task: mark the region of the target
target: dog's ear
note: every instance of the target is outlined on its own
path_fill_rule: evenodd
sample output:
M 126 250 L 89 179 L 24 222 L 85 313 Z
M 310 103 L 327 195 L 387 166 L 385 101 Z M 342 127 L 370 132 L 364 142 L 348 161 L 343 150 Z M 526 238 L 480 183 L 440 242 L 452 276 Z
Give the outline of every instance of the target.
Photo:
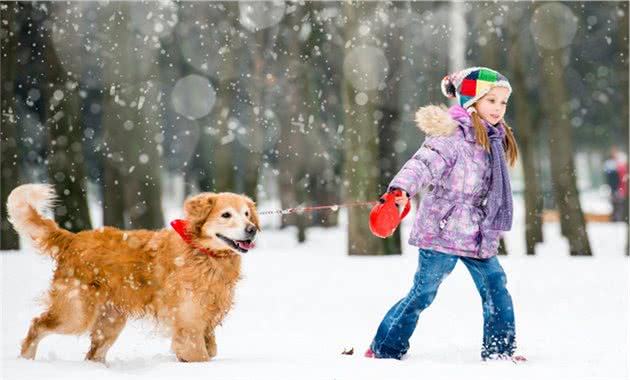
M 250 220 L 256 227 L 258 231 L 260 231 L 259 218 L 255 204 L 251 199 L 247 198 L 247 204 L 249 208 L 250 214 Z
M 216 194 L 212 193 L 202 193 L 189 198 L 185 201 L 184 206 L 185 215 L 187 220 L 194 224 L 202 222 L 206 219 L 214 205 L 216 200 Z

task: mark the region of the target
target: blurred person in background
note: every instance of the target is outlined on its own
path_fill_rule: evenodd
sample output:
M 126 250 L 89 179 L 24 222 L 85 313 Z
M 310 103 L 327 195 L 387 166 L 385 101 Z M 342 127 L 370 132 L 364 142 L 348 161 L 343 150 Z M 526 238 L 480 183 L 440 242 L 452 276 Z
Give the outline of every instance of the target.
M 606 182 L 610 190 L 610 200 L 612 208 L 611 221 L 616 222 L 624 221 L 625 200 L 628 189 L 628 179 L 627 160 L 624 154 L 620 151 L 618 147 L 613 146 L 610 150 L 608 159 L 604 163 L 604 171 Z

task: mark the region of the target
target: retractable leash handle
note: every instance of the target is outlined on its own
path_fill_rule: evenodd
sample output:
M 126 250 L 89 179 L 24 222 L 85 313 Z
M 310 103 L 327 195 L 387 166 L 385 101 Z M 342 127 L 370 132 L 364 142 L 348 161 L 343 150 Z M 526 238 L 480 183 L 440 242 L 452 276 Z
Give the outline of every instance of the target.
M 387 193 L 380 198 L 379 203 L 372 210 L 370 214 L 369 223 L 371 232 L 376 236 L 384 238 L 391 236 L 402 220 L 410 211 L 410 202 L 408 201 L 400 215 L 396 203 L 396 197 L 403 195 L 402 191 L 398 189 Z
M 408 213 L 409 213 L 411 205 L 411 202 L 407 194 L 408 201 L 407 202 L 400 216 L 400 221 L 405 218 Z M 403 195 L 403 191 L 399 190 L 394 190 L 393 194 L 397 197 Z M 395 197 L 394 199 L 394 204 L 395 202 Z M 390 194 L 392 194 L 391 191 Z

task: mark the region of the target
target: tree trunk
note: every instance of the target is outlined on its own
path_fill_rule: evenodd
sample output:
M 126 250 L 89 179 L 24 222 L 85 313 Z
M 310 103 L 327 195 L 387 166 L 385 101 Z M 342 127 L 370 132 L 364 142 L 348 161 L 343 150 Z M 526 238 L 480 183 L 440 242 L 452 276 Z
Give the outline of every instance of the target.
M 104 175 L 103 188 L 103 225 L 115 227 L 121 229 L 126 229 L 125 218 L 126 220 L 123 188 L 124 178 L 118 165 L 110 159 L 105 158 L 103 174 Z M 109 140 L 107 130 L 111 128 L 116 128 L 116 120 L 107 121 L 109 118 L 104 113 L 103 128 L 105 132 L 104 141 Z M 104 109 L 107 109 L 106 104 Z
M 106 96 L 104 107 L 104 120 L 105 140 L 110 150 L 105 162 L 104 224 L 118 227 L 156 229 L 164 227 L 164 223 L 161 205 L 161 196 L 159 164 L 159 156 L 153 138 L 159 131 L 156 124 L 144 118 L 142 113 L 134 107 L 121 104 L 121 101 L 127 104 L 133 104 L 135 100 L 152 92 L 149 87 L 156 85 L 150 81 L 141 86 L 132 86 L 116 89 L 116 96 Z M 155 100 L 157 94 L 153 93 L 146 97 Z
M 234 96 L 232 90 L 233 84 L 230 78 L 219 82 L 216 103 L 211 114 L 213 125 L 219 132 L 216 136 L 211 147 L 207 147 L 212 150 L 215 175 L 214 180 L 214 190 L 218 192 L 229 191 L 234 191 L 236 184 L 234 164 L 235 158 L 233 152 L 235 141 L 234 132 L 229 129 L 229 125 L 232 114 L 233 107 L 232 100 Z M 204 150 L 204 147 L 199 148 Z
M 379 188 L 376 194 L 381 194 L 386 191 L 389 184 L 401 166 L 397 159 L 396 147 L 400 136 L 400 97 L 402 74 L 402 43 L 399 37 L 403 31 L 398 28 L 393 30 L 388 26 L 386 55 L 389 63 L 389 72 L 385 88 L 377 98 L 378 108 L 382 117 L 378 124 L 378 146 Z M 397 228 L 392 236 L 382 240 L 385 254 L 402 254 L 400 227 Z M 389 9 L 396 19 L 399 16 L 396 5 L 391 5 Z
M 537 155 L 536 146 L 537 136 L 536 134 L 538 127 L 532 123 L 532 120 L 526 94 L 513 97 L 514 111 L 516 125 L 513 131 L 517 139 L 524 177 L 525 228 L 526 255 L 535 255 L 536 244 L 543 241 L 542 222 L 542 213 L 543 207 L 542 196 L 539 183 L 539 174 L 536 168 Z M 509 49 L 508 65 L 511 69 L 511 80 L 513 87 L 527 91 L 524 70 L 522 63 L 524 56 L 522 49 L 517 49 L 520 45 L 518 32 L 521 28 L 521 12 L 512 15 L 512 27 L 508 28 L 509 45 L 513 48 Z
M 0 250 L 14 250 L 19 249 L 19 238 L 9 222 L 6 206 L 7 199 L 10 192 L 18 185 L 19 163 L 17 144 L 17 121 L 15 111 L 15 84 L 17 59 L 16 50 L 20 29 L 16 19 L 15 14 L 20 6 L 17 2 L 5 3 L 6 7 L 0 12 L 2 20 L 6 21 L 1 24 L 2 35 L 0 56 L 2 57 L 0 85 L 1 110 L 0 149 L 1 180 L 0 187 Z
M 63 67 L 60 57 L 56 54 L 51 36 L 52 31 L 50 26 L 41 35 L 44 48 L 44 60 L 47 64 L 46 77 L 46 84 L 42 86 L 42 94 L 45 106 L 45 123 L 49 134 L 50 150 L 48 161 L 48 168 L 49 180 L 54 184 L 58 200 L 55 210 L 55 219 L 61 227 L 74 232 L 92 229 L 87 201 L 87 183 L 83 149 L 81 142 L 83 138 L 80 120 L 80 108 L 79 87 L 77 73 L 69 74 L 67 68 Z M 58 3 L 52 6 L 53 19 L 57 19 L 55 15 L 64 14 L 66 8 Z
M 379 165 L 378 131 L 374 118 L 375 105 L 369 100 L 363 105 L 357 105 L 357 95 L 361 92 L 354 88 L 349 77 L 344 77 L 342 92 L 342 103 L 344 107 L 344 129 L 345 151 L 343 175 L 344 179 L 345 201 L 359 201 L 373 199 L 377 196 L 379 188 Z M 348 255 L 383 255 L 387 253 L 385 246 L 381 240 L 371 234 L 368 223 L 370 210 L 368 208 L 355 207 L 348 209 Z M 358 36 L 354 35 L 359 25 L 360 16 L 366 15 L 372 9 L 373 5 L 369 3 L 353 3 L 349 2 L 344 4 L 344 15 L 347 19 L 345 31 L 346 35 L 346 41 L 361 40 Z M 356 42 L 346 47 L 346 56 L 350 49 L 359 46 Z M 375 96 L 372 92 L 362 92 L 363 96 Z M 345 75 L 349 74 L 344 70 Z
M 584 216 L 580 205 L 579 194 L 577 189 L 573 156 L 572 130 L 565 106 L 567 97 L 565 92 L 566 84 L 564 77 L 564 69 L 561 59 L 562 50 L 542 50 L 543 63 L 542 74 L 545 85 L 542 90 L 546 92 L 545 108 L 550 125 L 550 150 L 554 153 L 551 162 L 551 169 L 555 198 L 559 207 L 561 228 L 563 235 L 568 239 L 571 255 L 592 255 L 590 244 L 588 238 Z M 554 28 L 549 28 L 548 33 L 558 33 Z
M 183 189 L 174 189 L 183 192 L 184 197 L 199 192 L 206 192 L 213 191 L 213 162 L 212 141 L 215 136 L 209 135 L 210 118 L 206 116 L 198 120 L 192 120 L 178 113 L 172 101 L 164 101 L 164 115 L 162 121 L 165 125 L 164 148 L 165 163 L 170 172 L 183 173 L 184 179 Z M 182 51 L 182 46 L 196 30 L 175 28 L 171 34 L 162 38 L 159 45 L 167 54 L 160 54 L 159 62 L 161 90 L 165 99 L 172 99 L 173 91 L 179 80 L 191 74 L 198 74 L 188 62 Z M 195 2 L 184 5 L 178 3 L 177 10 L 178 25 L 193 25 L 200 26 L 212 24 L 206 17 L 207 5 Z
M 286 72 L 285 82 L 286 94 L 282 102 L 286 105 L 286 113 L 282 113 L 282 119 L 286 121 L 282 123 L 278 148 L 279 188 L 281 195 L 281 202 L 282 208 L 289 208 L 304 204 L 308 199 L 305 186 L 308 186 L 307 169 L 307 161 L 311 153 L 306 140 L 306 136 L 308 125 L 308 118 L 306 105 L 306 83 L 307 79 L 305 67 L 301 60 L 301 54 L 299 36 L 291 27 L 287 27 L 287 38 L 286 43 L 288 68 Z M 283 226 L 290 225 L 297 226 L 298 242 L 304 242 L 306 238 L 307 215 L 300 213 L 296 213 L 283 216 Z M 300 25 L 300 15 L 304 13 L 302 8 L 298 7 L 292 15 L 287 17 L 285 21 L 288 25 Z
M 244 123 L 246 127 L 246 133 L 245 138 L 240 140 L 244 159 L 243 165 L 244 179 L 244 193 L 255 201 L 258 199 L 258 184 L 262 162 L 262 154 L 264 135 L 263 131 L 264 115 L 265 109 L 267 104 L 266 100 L 267 94 L 265 80 L 266 74 L 268 70 L 267 64 L 268 60 L 267 53 L 273 46 L 273 33 L 268 28 L 257 32 L 252 36 L 255 43 L 253 47 L 254 54 L 252 58 L 250 70 L 253 74 L 249 81 L 250 84 L 249 88 L 250 98 L 248 104 L 245 108 L 246 112 Z M 252 52 L 249 48 L 247 52 Z
M 449 14 L 451 25 L 453 31 L 451 37 L 452 42 L 449 47 L 449 64 L 448 73 L 463 69 L 466 65 L 466 34 L 468 31 L 468 26 L 466 22 L 466 15 L 464 2 L 455 1 L 450 3 L 450 10 Z
M 623 141 L 627 144 L 630 142 L 629 129 L 629 100 L 628 96 L 629 88 L 629 69 L 628 58 L 629 50 L 628 46 L 629 42 L 628 38 L 629 28 L 629 17 L 628 13 L 630 10 L 627 2 L 619 4 L 623 13 L 618 26 L 618 45 L 621 52 L 621 67 L 619 71 L 620 87 L 619 93 L 622 98 L 620 103 L 624 135 Z M 624 217 L 626 224 L 626 255 L 630 255 L 630 227 L 629 220 L 630 190 L 625 193 L 624 207 Z M 626 145 L 625 153 L 626 157 L 630 157 L 628 149 L 628 145 Z M 628 177 L 624 180 L 628 181 Z
M 160 163 L 158 148 L 154 139 L 161 133 L 155 118 L 156 110 L 160 108 L 155 68 L 155 58 L 156 52 L 152 46 L 143 42 L 143 37 L 132 30 L 129 4 L 123 3 L 107 4 L 109 12 L 103 11 L 101 15 L 108 20 L 110 15 L 114 18 L 105 24 L 115 26 L 108 31 L 105 43 L 117 43 L 117 49 L 110 49 L 115 53 L 111 56 L 105 55 L 103 67 L 105 88 L 104 109 L 103 115 L 104 137 L 109 150 L 105 159 L 104 224 L 120 227 L 124 220 L 124 228 L 137 228 L 156 229 L 164 226 L 161 202 Z
M 307 63 L 305 98 L 308 111 L 314 120 L 311 124 L 309 115 L 309 144 L 312 150 L 312 159 L 308 160 L 309 184 L 309 198 L 313 205 L 330 205 L 340 203 L 340 191 L 339 178 L 336 173 L 340 171 L 339 162 L 336 158 L 340 156 L 340 137 L 334 132 L 338 123 L 337 117 L 340 113 L 338 102 L 329 102 L 330 97 L 338 97 L 341 92 L 340 87 L 342 60 L 337 53 L 338 47 L 336 43 L 328 39 L 328 29 L 337 27 L 327 21 L 316 18 L 311 18 L 312 30 L 307 41 L 302 44 L 302 53 Z M 326 227 L 337 226 L 339 213 L 331 210 L 318 210 L 311 213 L 311 225 Z M 305 7 L 312 12 L 321 12 L 329 5 L 321 2 L 307 2 Z
M 305 142 L 307 156 L 304 160 L 306 173 L 304 179 L 305 201 L 310 205 L 329 205 L 337 203 L 339 199 L 335 191 L 334 178 L 333 172 L 330 168 L 329 161 L 325 158 L 332 147 L 331 143 L 327 141 L 321 127 L 321 119 L 320 101 L 317 96 L 321 88 L 316 77 L 317 68 L 312 66 L 312 56 L 304 59 L 303 77 L 305 85 L 303 89 L 303 99 L 305 116 L 304 127 L 306 131 Z M 338 213 L 327 209 L 310 211 L 306 216 L 307 226 L 335 226 Z M 309 53 L 309 47 L 302 44 L 300 51 L 303 57 L 307 57 Z M 310 7 L 313 3 L 307 3 Z
M 530 118 L 528 114 L 527 108 L 520 112 L 521 107 L 527 107 L 526 101 L 524 100 L 515 100 L 517 111 L 515 132 L 519 143 L 521 160 L 523 166 L 524 176 L 525 228 L 526 252 L 529 255 L 534 255 L 536 244 L 543 241 L 542 219 L 543 201 L 539 183 L 539 175 L 536 168 L 537 152 L 535 144 L 535 134 L 530 128 L 524 126 L 530 125 Z M 514 82 L 515 86 L 519 85 L 519 81 L 516 77 Z
M 214 178 L 213 177 L 214 191 L 221 192 L 235 191 L 237 185 L 236 168 L 237 157 L 236 152 L 236 141 L 235 131 L 230 128 L 230 123 L 236 121 L 236 112 L 238 77 L 235 72 L 239 70 L 236 64 L 238 60 L 240 51 L 233 48 L 226 51 L 221 58 L 225 62 L 232 62 L 228 65 L 220 66 L 220 73 L 218 81 L 215 106 L 210 114 L 212 127 L 216 128 L 218 134 L 214 136 L 212 145 L 208 148 L 212 149 Z M 238 4 L 225 3 L 226 21 L 231 26 L 237 25 Z M 230 42 L 228 33 L 221 31 L 218 38 L 224 38 Z
M 195 152 L 191 160 L 190 168 L 185 170 L 187 182 L 189 178 L 195 185 L 194 187 L 200 192 L 209 192 L 216 191 L 216 180 L 215 171 L 218 170 L 218 166 L 226 166 L 225 162 L 215 163 L 213 147 L 216 145 L 215 136 L 208 134 L 203 126 L 199 125 L 195 127 L 199 129 L 198 143 L 196 143 Z M 190 195 L 190 189 L 187 189 L 187 195 Z M 220 185 L 225 187 L 225 184 Z

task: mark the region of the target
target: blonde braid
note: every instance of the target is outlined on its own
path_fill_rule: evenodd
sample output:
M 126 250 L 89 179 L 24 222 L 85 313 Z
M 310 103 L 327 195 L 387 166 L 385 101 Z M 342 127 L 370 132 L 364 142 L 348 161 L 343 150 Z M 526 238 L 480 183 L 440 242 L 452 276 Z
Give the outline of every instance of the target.
M 471 113 L 472 122 L 474 129 L 476 142 L 482 146 L 487 152 L 490 152 L 490 146 L 487 131 L 483 124 L 483 123 L 477 111 Z
M 519 153 L 517 144 L 511 127 L 508 126 L 506 122 L 503 119 L 501 123 L 505 131 L 504 149 L 506 153 L 506 157 L 509 163 L 512 168 L 515 164 Z

